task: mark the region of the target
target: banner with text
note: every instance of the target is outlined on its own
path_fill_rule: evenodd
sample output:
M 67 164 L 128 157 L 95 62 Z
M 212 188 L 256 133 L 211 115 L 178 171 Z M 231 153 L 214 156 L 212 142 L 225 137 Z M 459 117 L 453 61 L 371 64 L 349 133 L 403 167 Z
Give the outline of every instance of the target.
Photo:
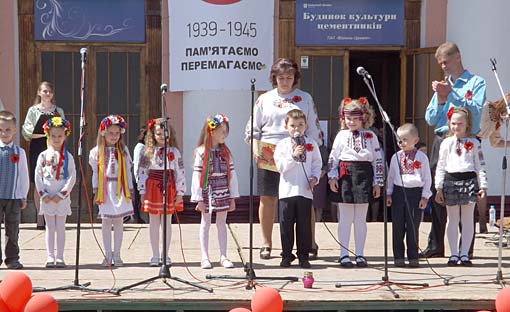
M 169 16 L 170 91 L 205 90 L 250 90 L 250 81 L 255 77 L 257 90 L 268 90 L 272 88 L 269 79 L 269 72 L 273 61 L 274 5 L 274 0 L 168 0 Z
M 336 45 L 340 46 L 377 45 L 404 45 L 404 0 L 296 0 L 295 37 L 296 45 Z

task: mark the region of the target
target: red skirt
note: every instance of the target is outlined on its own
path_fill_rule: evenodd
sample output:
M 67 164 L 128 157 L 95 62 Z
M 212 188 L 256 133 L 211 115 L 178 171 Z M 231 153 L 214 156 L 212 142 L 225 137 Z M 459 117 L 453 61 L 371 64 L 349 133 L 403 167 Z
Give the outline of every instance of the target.
M 146 191 L 142 207 L 142 211 L 152 214 L 163 214 L 163 181 L 162 183 L 163 170 L 150 170 L 148 178 L 146 182 Z M 172 214 L 176 212 L 180 212 L 184 210 L 183 204 L 182 200 L 179 204 L 174 204 L 176 196 L 175 179 L 173 173 L 173 171 L 169 170 L 166 193 L 167 203 L 167 214 Z

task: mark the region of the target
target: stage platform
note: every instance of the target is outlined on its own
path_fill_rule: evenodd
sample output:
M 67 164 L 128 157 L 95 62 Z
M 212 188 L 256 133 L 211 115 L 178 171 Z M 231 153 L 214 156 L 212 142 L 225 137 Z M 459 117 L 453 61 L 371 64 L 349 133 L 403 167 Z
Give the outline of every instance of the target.
M 383 223 L 369 223 L 365 255 L 369 262 L 369 267 L 361 269 L 343 269 L 337 263 L 339 252 L 336 223 L 317 223 L 317 235 L 319 246 L 319 259 L 312 262 L 312 268 L 308 270 L 300 268 L 296 260 L 290 268 L 280 268 L 280 243 L 278 223 L 274 227 L 274 241 L 273 258 L 269 260 L 259 260 L 258 249 L 254 249 L 254 265 L 257 287 L 269 286 L 280 289 L 286 311 L 343 311 L 352 310 L 365 311 L 402 310 L 413 311 L 493 309 L 495 296 L 501 287 L 492 281 L 496 279 L 498 250 L 493 241 L 495 232 L 476 236 L 474 267 L 446 267 L 447 258 L 437 258 L 420 261 L 421 268 L 397 268 L 393 266 L 391 247 L 391 224 L 388 225 L 389 265 L 388 275 L 391 283 L 427 283 L 429 287 L 390 285 L 399 298 L 392 293 L 387 285 L 380 284 L 384 275 Z M 151 256 L 148 225 L 126 224 L 122 252 L 124 267 L 109 269 L 101 266 L 102 256 L 94 236 L 102 242 L 100 224 L 84 224 L 82 228 L 79 279 L 80 283 L 90 282 L 92 290 L 61 290 L 48 292 L 58 300 L 61 311 L 117 311 L 126 310 L 153 311 L 226 311 L 235 307 L 248 307 L 254 290 L 245 290 L 246 282 L 243 261 L 249 260 L 249 224 L 229 224 L 228 256 L 237 266 L 233 269 L 225 269 L 220 266 L 216 229 L 212 226 L 210 236 L 210 254 L 214 269 L 204 270 L 200 268 L 201 255 L 198 234 L 199 224 L 172 225 L 172 241 L 169 253 L 172 259 L 171 275 L 213 289 L 211 293 L 171 280 L 158 280 L 123 291 L 118 295 L 108 292 L 159 274 L 159 267 L 149 267 L 148 263 Z M 75 278 L 75 262 L 76 228 L 74 224 L 67 225 L 65 256 L 67 269 L 45 269 L 44 265 L 46 256 L 44 230 L 36 230 L 35 224 L 22 224 L 20 237 L 21 259 L 25 267 L 23 271 L 31 277 L 34 288 L 38 290 L 73 285 Z M 304 271 L 312 271 L 316 280 L 313 289 L 304 289 L 301 280 L 293 282 L 266 280 L 261 277 L 302 277 Z M 503 275 L 510 280 L 510 249 L 503 248 Z M 420 246 L 425 247 L 430 223 L 423 223 L 420 230 Z M 240 277 L 240 280 L 222 279 L 206 280 L 208 274 L 218 276 L 227 274 Z M 259 224 L 254 226 L 254 246 L 260 246 Z M 0 278 L 8 274 L 10 270 L 2 266 L 0 270 Z M 367 282 L 370 286 L 356 286 Z M 93 290 L 107 290 L 99 293 Z

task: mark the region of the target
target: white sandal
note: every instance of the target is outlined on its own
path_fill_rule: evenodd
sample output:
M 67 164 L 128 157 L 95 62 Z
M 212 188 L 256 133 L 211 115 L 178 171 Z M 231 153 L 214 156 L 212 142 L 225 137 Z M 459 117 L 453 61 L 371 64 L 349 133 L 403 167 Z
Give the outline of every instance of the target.
M 201 261 L 201 268 L 204 269 L 211 269 L 212 267 L 212 265 L 210 261 L 208 260 L 210 259 L 205 259 Z
M 221 262 L 221 265 L 225 268 L 234 268 L 234 264 L 227 258 L 223 258 L 220 262 Z

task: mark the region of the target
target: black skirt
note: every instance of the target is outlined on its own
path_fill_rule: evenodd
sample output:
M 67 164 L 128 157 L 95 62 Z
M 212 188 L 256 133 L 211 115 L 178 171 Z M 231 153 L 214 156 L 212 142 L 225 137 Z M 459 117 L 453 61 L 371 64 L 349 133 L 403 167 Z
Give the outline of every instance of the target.
M 445 201 L 445 205 L 449 206 L 462 205 L 468 204 L 470 202 L 476 202 L 478 198 L 477 194 L 479 190 L 478 178 L 475 172 L 451 173 L 446 172 L 443 187 L 443 193 Z
M 40 153 L 47 149 L 47 137 L 41 137 L 43 138 L 31 139 L 29 149 L 29 167 L 30 165 L 29 172 L 30 182 L 34 182 L 35 170 L 36 165 L 38 157 Z M 43 126 L 46 121 L 55 116 L 54 114 L 56 110 L 54 112 L 47 114 L 41 114 L 34 127 L 33 134 L 44 134 Z
M 259 168 L 257 168 L 257 188 L 259 196 L 271 196 L 278 197 L 279 182 L 280 178 L 280 173 L 272 171 Z
M 338 182 L 339 188 L 339 192 L 330 192 L 330 199 L 332 202 L 343 203 L 370 203 L 373 199 L 372 191 L 373 179 L 373 168 L 371 162 L 343 162 L 341 161 L 339 165 L 339 178 Z

